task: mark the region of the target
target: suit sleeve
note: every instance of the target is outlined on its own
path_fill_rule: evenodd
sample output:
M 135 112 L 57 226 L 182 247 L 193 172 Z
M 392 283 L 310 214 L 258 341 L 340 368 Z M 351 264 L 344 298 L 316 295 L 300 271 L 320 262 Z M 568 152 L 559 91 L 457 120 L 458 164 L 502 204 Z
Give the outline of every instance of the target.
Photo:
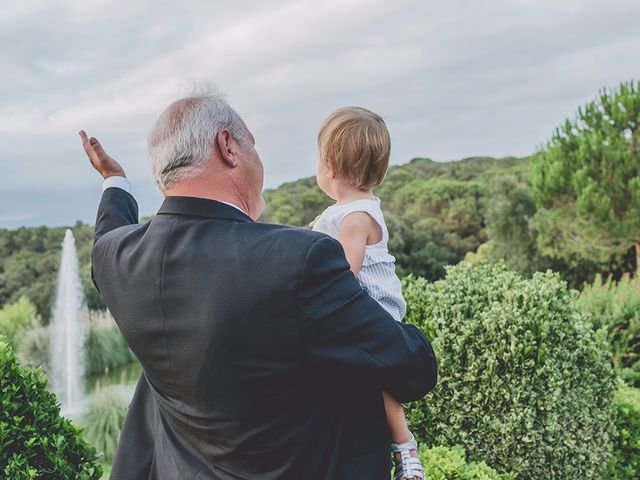
M 104 190 L 98 209 L 96 221 L 94 229 L 94 242 L 93 249 L 95 250 L 97 242 L 106 234 L 119 227 L 138 223 L 138 206 L 136 201 L 132 195 L 121 188 L 111 187 Z M 91 276 L 94 284 L 99 291 L 99 288 L 96 283 L 92 266 Z
M 138 206 L 136 201 L 131 194 L 120 188 L 112 187 L 104 190 L 98 209 L 94 232 L 94 243 L 98 241 L 103 235 L 119 227 L 138 223 Z
M 309 360 L 324 374 L 340 377 L 343 381 L 361 383 L 387 391 L 397 400 L 402 403 L 419 399 L 434 388 L 437 380 L 437 367 L 434 352 L 428 340 L 415 326 L 406 325 L 396 321 L 374 300 L 362 289 L 350 270 L 341 246 L 335 239 L 325 237 L 316 241 L 308 251 L 299 284 L 299 303 L 305 315 L 301 325 L 302 337 Z

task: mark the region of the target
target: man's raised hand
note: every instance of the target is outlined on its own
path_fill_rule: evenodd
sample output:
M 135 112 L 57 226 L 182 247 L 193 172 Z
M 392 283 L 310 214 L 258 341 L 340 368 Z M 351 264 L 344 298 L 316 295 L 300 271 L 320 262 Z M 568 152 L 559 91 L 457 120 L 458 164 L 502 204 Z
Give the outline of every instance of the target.
M 98 140 L 94 137 L 89 138 L 84 130 L 80 130 L 79 134 L 82 140 L 84 150 L 92 165 L 102 176 L 105 179 L 112 176 L 126 176 L 124 170 L 117 161 L 107 154 Z

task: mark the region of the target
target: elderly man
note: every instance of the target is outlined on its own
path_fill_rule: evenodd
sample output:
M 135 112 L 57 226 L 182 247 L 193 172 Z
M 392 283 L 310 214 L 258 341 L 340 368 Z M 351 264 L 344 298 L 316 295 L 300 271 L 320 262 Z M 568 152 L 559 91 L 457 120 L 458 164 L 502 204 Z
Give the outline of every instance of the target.
M 173 102 L 161 115 L 149 138 L 149 158 L 154 178 L 165 199 L 155 219 L 139 225 L 138 209 L 122 167 L 105 152 L 98 141 L 81 132 L 84 148 L 93 166 L 104 178 L 104 190 L 98 211 L 92 257 L 94 282 L 143 368 L 120 441 L 111 476 L 115 480 L 234 479 L 389 479 L 389 438 L 381 393 L 384 389 L 402 402 L 419 399 L 436 385 L 436 362 L 430 344 L 416 328 L 397 323 L 362 290 L 352 273 L 339 243 L 324 234 L 255 222 L 263 209 L 263 166 L 252 135 L 238 114 L 218 94 L 206 92 Z

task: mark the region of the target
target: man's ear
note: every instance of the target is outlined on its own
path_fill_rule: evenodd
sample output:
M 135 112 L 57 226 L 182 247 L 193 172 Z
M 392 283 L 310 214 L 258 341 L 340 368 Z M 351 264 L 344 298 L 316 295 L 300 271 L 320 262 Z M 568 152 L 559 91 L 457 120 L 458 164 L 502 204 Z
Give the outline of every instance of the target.
M 232 148 L 233 142 L 233 138 L 230 132 L 226 129 L 222 129 L 218 133 L 216 137 L 216 141 L 218 145 L 221 155 L 222 161 L 227 164 L 230 168 L 234 168 L 238 165 L 238 161 L 235 149 Z

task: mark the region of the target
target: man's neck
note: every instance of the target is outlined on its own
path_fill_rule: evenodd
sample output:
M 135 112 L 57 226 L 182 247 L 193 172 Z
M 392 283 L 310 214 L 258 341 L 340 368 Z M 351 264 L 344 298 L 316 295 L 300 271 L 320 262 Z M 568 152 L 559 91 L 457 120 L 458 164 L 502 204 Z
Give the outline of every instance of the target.
M 183 182 L 166 189 L 162 192 L 165 197 L 178 196 L 183 196 L 208 199 L 218 201 L 234 207 L 246 214 L 249 215 L 249 210 L 247 205 L 240 195 L 235 195 L 223 188 L 218 188 L 211 186 L 204 187 L 196 184 L 190 184 L 187 182 Z

